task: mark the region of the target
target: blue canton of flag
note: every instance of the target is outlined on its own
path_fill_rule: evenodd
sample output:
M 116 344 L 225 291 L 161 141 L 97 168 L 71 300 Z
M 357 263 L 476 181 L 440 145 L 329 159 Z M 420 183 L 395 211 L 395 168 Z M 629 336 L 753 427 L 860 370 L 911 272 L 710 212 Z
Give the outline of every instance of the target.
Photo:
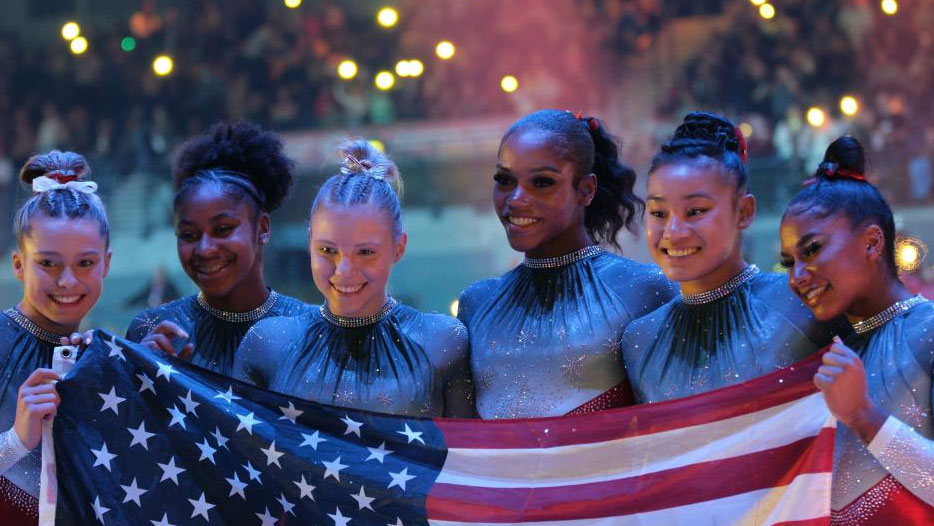
M 444 437 L 431 420 L 397 417 L 315 404 L 263 390 L 150 351 L 105 332 L 96 331 L 92 344 L 83 352 L 70 375 L 58 384 L 62 402 L 53 427 L 59 485 L 56 525 L 81 524 L 167 526 L 217 524 L 266 526 L 296 524 L 347 526 L 410 526 L 426 524 L 425 499 L 445 460 Z

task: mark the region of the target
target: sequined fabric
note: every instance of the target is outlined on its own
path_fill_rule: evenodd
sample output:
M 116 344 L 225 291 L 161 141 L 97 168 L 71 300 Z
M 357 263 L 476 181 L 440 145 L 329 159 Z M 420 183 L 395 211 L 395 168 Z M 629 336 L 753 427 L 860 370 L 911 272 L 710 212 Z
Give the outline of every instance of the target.
M 838 423 L 832 507 L 838 510 L 848 506 L 891 474 L 911 492 L 934 504 L 934 469 L 931 458 L 931 441 L 934 437 L 934 418 L 932 414 L 932 397 L 934 393 L 934 303 L 926 302 L 912 308 L 872 331 L 864 334 L 852 334 L 844 343 L 859 354 L 866 370 L 868 390 L 873 401 L 894 417 L 917 432 L 927 445 L 928 453 L 923 454 L 905 440 L 897 437 L 876 457 L 854 432 Z M 865 499 L 859 500 L 864 503 L 871 502 Z
M 211 314 L 198 303 L 196 294 L 141 312 L 131 323 L 126 335 L 127 339 L 138 343 L 152 328 L 162 321 L 170 321 L 176 323 L 190 335 L 190 342 L 196 346 L 190 362 L 228 376 L 232 371 L 234 354 L 244 336 L 257 321 L 234 322 L 226 320 Z M 295 316 L 307 311 L 310 307 L 299 300 L 278 293 L 276 301 L 270 308 L 266 308 L 263 318 L 283 316 Z M 185 342 L 177 342 L 179 346 Z
M 629 325 L 623 337 L 622 352 L 636 400 L 641 403 L 656 402 L 697 394 L 759 377 L 795 363 L 827 345 L 835 333 L 848 334 L 850 329 L 843 321 L 831 325 L 818 323 L 807 308 L 789 291 L 786 276 L 772 273 L 760 273 L 741 284 L 732 294 L 707 303 L 690 305 L 678 298 Z
M 320 403 L 371 410 L 377 412 L 417 416 L 474 416 L 472 389 L 467 358 L 467 337 L 463 324 L 448 316 L 422 313 L 408 306 L 397 304 L 379 322 L 361 327 L 343 327 L 327 320 L 317 308 L 301 316 L 292 318 L 272 318 L 261 321 L 249 331 L 237 353 L 234 376 L 258 386 Z
M 618 350 L 619 340 L 623 330 L 630 321 L 653 310 L 673 297 L 677 291 L 657 267 L 642 264 L 605 252 L 599 253 L 559 268 L 531 268 L 522 264 L 499 278 L 481 281 L 470 286 L 461 296 L 458 316 L 468 328 L 471 351 L 471 366 L 476 384 L 478 413 L 483 418 L 519 418 L 564 415 L 625 381 L 625 374 Z
M 14 424 L 19 387 L 36 368 L 51 366 L 54 344 L 41 340 L 3 312 L 0 316 L 0 340 L 3 344 L 0 348 L 0 430 L 6 431 Z M 34 497 L 38 496 L 41 455 L 37 449 L 1 474 L 12 483 Z

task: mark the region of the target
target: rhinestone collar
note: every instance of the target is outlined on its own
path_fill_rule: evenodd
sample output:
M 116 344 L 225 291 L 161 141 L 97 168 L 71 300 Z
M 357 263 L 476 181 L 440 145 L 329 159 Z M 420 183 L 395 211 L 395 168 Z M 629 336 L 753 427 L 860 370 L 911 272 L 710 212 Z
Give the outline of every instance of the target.
M 213 316 L 223 321 L 235 323 L 249 322 L 253 322 L 263 318 L 271 309 L 275 305 L 279 295 L 271 289 L 266 299 L 260 306 L 248 311 L 242 312 L 233 312 L 217 309 L 209 305 L 204 297 L 203 293 L 198 292 L 197 299 L 198 304 L 206 311 Z
M 748 266 L 738 274 L 717 288 L 704 292 L 693 294 L 681 294 L 681 299 L 685 304 L 694 305 L 699 305 L 709 303 L 718 300 L 731 294 L 738 289 L 741 285 L 760 273 L 760 269 L 753 264 Z
M 605 252 L 605 249 L 597 245 L 592 245 L 564 255 L 550 258 L 532 258 L 526 257 L 523 262 L 526 267 L 536 269 L 546 269 L 563 267 L 595 255 Z
M 10 318 L 35 337 L 43 341 L 57 346 L 62 344 L 60 342 L 62 337 L 66 337 L 68 335 L 61 335 L 53 333 L 42 328 L 29 319 L 18 310 L 14 308 L 8 308 L 3 312 Z
M 903 313 L 916 306 L 927 301 L 923 296 L 918 295 L 908 299 L 897 302 L 875 315 L 852 324 L 854 332 L 858 334 L 863 334 L 873 330 L 881 326 L 890 321 L 900 314 Z
M 330 312 L 323 303 L 319 308 L 320 312 L 327 321 L 335 325 L 346 328 L 357 328 L 372 325 L 381 321 L 386 318 L 391 311 L 399 304 L 395 299 L 390 297 L 380 310 L 373 314 L 362 317 L 345 317 L 336 315 Z

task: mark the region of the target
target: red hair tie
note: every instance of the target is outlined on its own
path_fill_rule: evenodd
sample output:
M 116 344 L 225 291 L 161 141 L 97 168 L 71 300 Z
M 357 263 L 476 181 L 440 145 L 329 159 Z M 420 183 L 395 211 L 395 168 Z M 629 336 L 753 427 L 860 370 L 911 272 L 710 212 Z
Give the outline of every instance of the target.
M 78 180 L 78 175 L 71 173 L 66 173 L 62 171 L 54 171 L 44 174 L 47 178 L 54 180 L 60 184 L 65 184 L 65 183 Z
M 746 165 L 748 160 L 748 145 L 743 133 L 739 127 L 734 127 L 734 131 L 736 138 L 738 142 L 738 153 L 740 157 L 743 164 Z
M 843 168 L 840 168 L 836 163 L 830 162 L 824 162 L 819 167 L 818 171 L 824 174 L 828 179 L 841 178 L 845 178 L 858 181 L 866 182 L 867 180 L 863 174 Z

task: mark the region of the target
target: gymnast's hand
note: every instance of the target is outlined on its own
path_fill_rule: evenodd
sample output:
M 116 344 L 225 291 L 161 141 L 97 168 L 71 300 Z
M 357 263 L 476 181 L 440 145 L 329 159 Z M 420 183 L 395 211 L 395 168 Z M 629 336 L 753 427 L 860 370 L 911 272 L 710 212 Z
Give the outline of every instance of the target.
M 84 333 L 75 332 L 68 336 L 64 336 L 60 338 L 60 345 L 69 345 L 78 346 L 79 348 L 83 348 L 90 344 L 93 336 L 93 329 L 84 332 Z
M 822 391 L 827 405 L 832 414 L 841 422 L 859 435 L 862 441 L 868 444 L 883 425 L 888 415 L 871 400 L 868 391 L 866 375 L 863 363 L 857 354 L 843 343 L 840 338 L 835 336 L 834 342 L 822 358 L 822 363 L 814 377 L 814 383 Z
M 153 351 L 160 351 L 166 354 L 177 357 L 183 360 L 189 360 L 194 350 L 194 344 L 189 342 L 184 344 L 180 349 L 173 345 L 173 341 L 188 340 L 189 336 L 183 329 L 173 322 L 167 321 L 162 321 L 153 328 L 139 343 Z
M 52 369 L 38 368 L 24 381 L 19 388 L 14 428 L 18 437 L 25 447 L 31 450 L 35 449 L 40 443 L 42 432 L 41 423 L 44 418 L 54 417 L 60 402 L 60 398 L 55 387 L 55 382 L 61 378 Z

